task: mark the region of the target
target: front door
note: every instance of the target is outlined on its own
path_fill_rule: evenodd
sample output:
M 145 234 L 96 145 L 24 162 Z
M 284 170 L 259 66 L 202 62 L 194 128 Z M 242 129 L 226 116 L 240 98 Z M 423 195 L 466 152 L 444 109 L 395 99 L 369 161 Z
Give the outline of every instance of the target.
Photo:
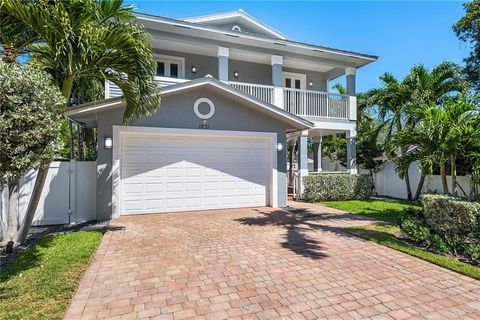
M 283 80 L 285 89 L 286 88 L 296 89 L 300 89 L 305 90 L 306 88 L 306 75 L 304 74 L 292 73 L 288 72 L 284 72 L 283 75 Z
M 286 89 L 284 92 L 285 96 L 285 109 L 288 111 L 297 115 L 304 115 L 304 98 L 303 94 L 300 90 L 306 90 L 306 75 L 297 73 L 283 72 L 283 82 Z

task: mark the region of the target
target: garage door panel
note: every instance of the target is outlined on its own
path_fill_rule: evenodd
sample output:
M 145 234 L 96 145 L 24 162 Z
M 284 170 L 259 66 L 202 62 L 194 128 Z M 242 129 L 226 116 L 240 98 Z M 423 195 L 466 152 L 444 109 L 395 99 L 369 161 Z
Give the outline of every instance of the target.
M 266 140 L 221 138 L 161 136 L 149 137 L 144 136 L 134 137 L 127 136 L 122 139 L 120 164 L 121 180 L 121 206 L 123 214 L 153 213 L 160 212 L 262 206 L 267 204 L 267 192 L 271 174 L 270 159 L 271 144 Z
M 146 182 L 146 193 L 154 194 L 158 193 L 162 193 L 164 189 L 163 184 L 164 183 L 152 182 Z

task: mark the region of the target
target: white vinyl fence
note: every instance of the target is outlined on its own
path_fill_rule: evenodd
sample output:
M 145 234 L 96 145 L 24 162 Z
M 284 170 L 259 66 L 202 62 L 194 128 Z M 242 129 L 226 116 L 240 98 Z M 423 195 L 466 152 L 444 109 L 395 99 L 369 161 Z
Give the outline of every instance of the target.
M 393 162 L 387 160 L 382 166 L 380 171 L 374 174 L 375 191 L 377 195 L 403 199 L 407 199 L 407 195 L 405 181 L 399 178 L 395 170 L 395 166 Z M 426 177 L 422 190 L 422 193 L 431 192 L 435 192 L 442 193 L 442 186 L 439 175 L 430 175 Z M 414 162 L 410 167 L 409 172 L 410 181 L 412 192 L 413 195 L 416 191 L 420 177 L 420 171 L 418 163 Z M 458 176 L 457 180 L 459 187 L 459 195 L 465 196 L 462 190 L 468 195 L 470 191 L 470 180 L 469 176 Z M 451 192 L 451 177 L 447 176 L 448 184 Z
M 34 217 L 32 225 L 44 225 L 78 223 L 96 219 L 96 161 L 63 161 L 51 162 L 47 177 L 37 210 Z M 21 178 L 20 184 L 18 205 L 19 213 L 18 220 L 20 224 L 23 221 L 33 188 L 35 181 L 37 172 L 32 170 Z M 0 197 L 0 207 L 2 218 L 6 220 L 7 213 L 2 203 L 2 197 Z M 6 196 L 6 192 L 2 192 L 3 196 Z

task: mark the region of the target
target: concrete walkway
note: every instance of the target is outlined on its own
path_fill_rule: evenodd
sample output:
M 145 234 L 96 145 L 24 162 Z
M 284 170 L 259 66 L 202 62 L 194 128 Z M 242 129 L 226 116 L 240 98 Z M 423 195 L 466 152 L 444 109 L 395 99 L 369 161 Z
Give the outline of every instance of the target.
M 115 318 L 120 319 L 150 318 L 161 319 L 376 319 L 406 319 L 410 318 L 445 319 L 480 319 L 480 282 L 399 252 L 344 233 L 338 227 L 371 223 L 371 220 L 318 206 L 292 203 L 297 208 L 302 207 L 320 215 L 312 218 L 305 218 L 286 211 L 269 208 L 240 209 L 121 217 L 113 221 L 74 297 L 65 319 Z

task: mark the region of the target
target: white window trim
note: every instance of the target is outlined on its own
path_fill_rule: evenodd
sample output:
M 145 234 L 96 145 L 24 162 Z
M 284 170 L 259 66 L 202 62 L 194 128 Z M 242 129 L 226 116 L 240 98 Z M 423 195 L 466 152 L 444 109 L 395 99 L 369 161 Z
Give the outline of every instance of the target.
M 301 82 L 301 90 L 306 90 L 306 74 L 297 73 L 291 72 L 282 72 L 282 76 L 283 84 L 285 83 L 285 78 L 289 77 L 290 78 L 300 78 Z M 295 89 L 294 87 L 293 89 Z
M 277 159 L 278 155 L 277 148 L 277 134 L 273 132 L 230 131 L 226 130 L 179 129 L 175 128 L 146 127 L 132 126 L 125 126 L 113 125 L 112 172 L 112 218 L 120 217 L 122 211 L 121 204 L 121 187 L 120 162 L 122 135 L 132 133 L 148 135 L 155 134 L 182 136 L 228 137 L 260 139 L 268 140 L 271 144 L 270 161 L 270 167 L 271 175 L 269 179 L 269 193 L 267 196 L 267 201 L 270 206 L 274 208 L 278 208 L 278 182 Z
M 171 78 L 170 75 L 169 62 L 176 63 L 179 65 L 179 73 L 178 78 L 183 79 L 185 78 L 185 58 L 181 57 L 165 55 L 157 54 L 155 54 L 155 58 L 156 62 L 164 62 L 165 64 L 165 76 L 163 77 L 170 78 Z

